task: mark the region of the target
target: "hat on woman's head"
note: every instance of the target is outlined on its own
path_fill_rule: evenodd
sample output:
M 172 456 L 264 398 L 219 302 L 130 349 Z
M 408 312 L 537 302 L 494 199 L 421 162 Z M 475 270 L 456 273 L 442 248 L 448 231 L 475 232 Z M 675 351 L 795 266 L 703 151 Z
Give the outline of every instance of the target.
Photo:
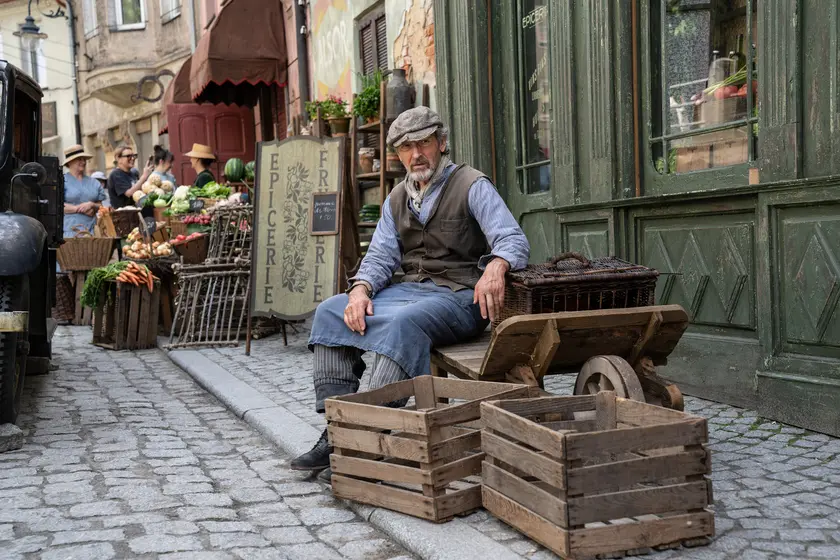
M 93 156 L 85 151 L 83 145 L 74 145 L 65 149 L 64 152 L 65 159 L 62 165 L 66 166 L 68 164 L 76 159 L 82 158 L 91 159 Z
M 96 180 L 107 181 L 107 178 L 104 172 L 100 171 L 97 171 L 91 174 L 91 178 L 96 179 Z
M 185 157 L 195 158 L 202 159 L 211 159 L 215 161 L 216 157 L 213 152 L 211 147 L 202 144 L 194 143 L 191 151 L 185 154 Z

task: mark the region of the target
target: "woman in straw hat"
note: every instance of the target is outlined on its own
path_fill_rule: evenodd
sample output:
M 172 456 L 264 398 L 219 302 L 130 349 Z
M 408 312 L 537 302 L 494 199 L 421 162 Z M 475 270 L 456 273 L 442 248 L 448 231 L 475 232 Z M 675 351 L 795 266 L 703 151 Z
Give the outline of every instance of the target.
M 64 150 L 65 158 L 63 165 L 68 168 L 64 178 L 65 185 L 64 222 L 63 220 L 64 237 L 73 237 L 82 229 L 92 233 L 96 220 L 96 216 L 101 204 L 107 197 L 102 185 L 96 180 L 85 174 L 87 163 L 92 157 L 81 145 L 74 145 Z
M 216 181 L 210 167 L 216 159 L 211 147 L 204 145 L 194 143 L 191 151 L 185 154 L 185 157 L 189 157 L 193 169 L 197 172 L 197 176 L 193 185 L 197 187 L 202 187 L 208 183 Z

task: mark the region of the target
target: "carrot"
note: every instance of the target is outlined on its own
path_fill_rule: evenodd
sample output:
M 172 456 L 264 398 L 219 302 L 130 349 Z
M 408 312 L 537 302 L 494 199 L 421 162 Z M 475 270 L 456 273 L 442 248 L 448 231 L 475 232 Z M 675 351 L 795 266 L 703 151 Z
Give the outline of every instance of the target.
M 150 293 L 152 293 L 154 287 L 152 274 L 148 274 L 146 277 L 147 281 L 147 285 Z
M 127 271 L 123 271 L 125 272 L 123 273 L 128 281 L 136 286 L 139 286 L 139 279 L 136 275 L 131 272 Z

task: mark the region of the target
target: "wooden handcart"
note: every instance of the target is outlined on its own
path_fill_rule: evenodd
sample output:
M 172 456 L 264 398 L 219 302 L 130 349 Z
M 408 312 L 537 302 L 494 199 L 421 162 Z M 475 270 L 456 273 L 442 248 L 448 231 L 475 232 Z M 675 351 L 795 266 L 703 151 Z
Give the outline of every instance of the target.
M 544 375 L 578 372 L 574 395 L 596 394 L 600 391 L 614 391 L 618 396 L 683 411 L 683 396 L 676 386 L 656 374 L 655 367 L 666 365 L 668 355 L 673 351 L 689 323 L 689 316 L 678 304 L 632 308 L 523 315 L 509 318 L 476 341 L 434 349 L 431 355 L 431 372 L 433 376 L 451 375 L 464 379 L 491 381 L 506 381 L 542 387 Z

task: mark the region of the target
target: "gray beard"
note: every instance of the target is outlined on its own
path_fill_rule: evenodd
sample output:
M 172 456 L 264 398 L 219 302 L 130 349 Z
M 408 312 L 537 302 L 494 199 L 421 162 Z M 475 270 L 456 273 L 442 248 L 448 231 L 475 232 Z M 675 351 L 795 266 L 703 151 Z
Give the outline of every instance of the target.
M 428 168 L 424 171 L 410 172 L 408 177 L 413 181 L 419 183 L 425 183 L 429 181 L 435 173 L 435 169 Z

